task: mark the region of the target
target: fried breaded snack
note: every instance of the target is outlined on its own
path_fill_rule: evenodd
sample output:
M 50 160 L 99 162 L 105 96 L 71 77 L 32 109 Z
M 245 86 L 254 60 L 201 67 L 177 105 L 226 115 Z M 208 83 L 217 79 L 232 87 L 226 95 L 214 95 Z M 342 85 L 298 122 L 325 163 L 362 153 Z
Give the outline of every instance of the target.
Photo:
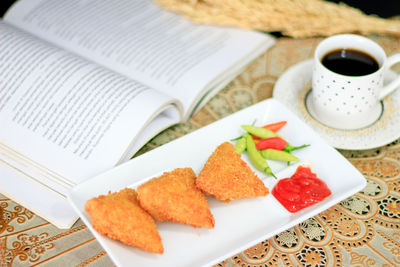
M 178 168 L 170 172 L 166 172 L 159 177 L 154 178 L 143 184 L 137 188 L 140 205 L 154 217 L 157 221 L 169 221 L 178 222 L 196 227 L 214 228 L 214 219 L 209 207 L 207 199 L 203 193 L 196 187 L 195 182 L 196 176 L 194 172 L 191 168 Z
M 137 199 L 137 194 L 135 190 L 127 188 L 115 193 L 111 193 L 88 200 L 85 205 L 85 210 L 89 213 L 94 229 L 100 233 L 109 237 L 120 241 L 126 244 L 140 248 L 149 252 L 159 253 L 163 253 L 163 245 L 155 223 L 152 217 L 146 211 L 141 208 Z
M 230 142 L 225 142 L 218 146 L 208 159 L 200 173 L 196 181 L 196 186 L 209 195 L 214 195 L 217 199 L 227 201 L 235 199 L 250 198 L 267 195 L 269 191 L 264 184 L 241 158 L 240 154 L 236 152 L 234 147 Z

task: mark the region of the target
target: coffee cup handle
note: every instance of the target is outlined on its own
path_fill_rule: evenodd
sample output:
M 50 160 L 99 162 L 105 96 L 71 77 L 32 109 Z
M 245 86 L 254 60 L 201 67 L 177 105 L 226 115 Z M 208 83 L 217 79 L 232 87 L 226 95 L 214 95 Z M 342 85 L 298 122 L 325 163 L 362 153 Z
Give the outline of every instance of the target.
M 383 87 L 380 93 L 379 98 L 380 100 L 384 98 L 386 96 L 391 93 L 400 86 L 400 75 L 394 79 L 394 80 L 387 85 Z M 387 65 L 386 70 L 390 69 L 393 65 L 400 62 L 400 54 L 396 54 L 387 58 Z

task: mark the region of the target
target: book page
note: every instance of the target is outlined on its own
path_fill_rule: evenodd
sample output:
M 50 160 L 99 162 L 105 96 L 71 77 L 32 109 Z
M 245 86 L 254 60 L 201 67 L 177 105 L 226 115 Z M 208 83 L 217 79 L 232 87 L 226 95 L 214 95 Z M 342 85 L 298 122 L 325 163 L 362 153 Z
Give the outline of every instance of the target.
M 116 73 L 110 71 L 67 52 L 51 46 L 44 42 L 5 23 L 0 22 L 0 124 L 7 127 L 0 131 L 0 160 L 25 172 L 30 177 L 64 195 L 74 185 L 92 176 L 111 168 L 119 162 L 139 134 L 150 121 L 158 116 L 164 118 L 160 123 L 152 127 L 152 133 L 178 122 L 180 119 L 178 103 L 171 98 Z
M 210 90 L 221 88 L 221 82 L 227 83 L 230 78 L 273 43 L 272 38 L 265 34 L 238 29 L 195 25 L 189 21 L 177 15 L 163 9 L 151 1 L 135 0 L 72 0 L 68 1 L 58 0 L 20 0 L 5 16 L 6 21 L 84 57 L 88 58 L 126 76 L 146 84 L 182 101 L 184 106 L 187 118 L 201 97 Z

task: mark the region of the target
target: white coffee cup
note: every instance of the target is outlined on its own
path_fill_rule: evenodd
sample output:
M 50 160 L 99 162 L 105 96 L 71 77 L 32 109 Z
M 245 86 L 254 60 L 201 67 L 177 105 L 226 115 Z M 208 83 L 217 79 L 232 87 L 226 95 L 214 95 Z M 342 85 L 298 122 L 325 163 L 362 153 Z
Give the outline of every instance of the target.
M 333 128 L 350 130 L 357 129 L 369 126 L 379 119 L 383 110 L 383 106 L 380 100 L 392 92 L 400 86 L 400 77 L 395 78 L 390 84 L 384 86 L 384 80 L 385 74 L 388 70 L 392 66 L 400 61 L 400 54 L 396 54 L 388 58 L 383 49 L 375 42 L 367 38 L 358 35 L 348 34 L 342 34 L 330 37 L 322 41 L 317 47 L 314 54 L 314 62 L 312 78 L 312 90 L 308 100 L 308 107 L 311 113 L 317 120 L 326 125 Z M 329 69 L 322 64 L 322 60 L 327 54 L 340 49 L 353 50 L 360 51 L 375 59 L 379 66 L 377 70 L 371 73 L 359 76 L 343 75 Z

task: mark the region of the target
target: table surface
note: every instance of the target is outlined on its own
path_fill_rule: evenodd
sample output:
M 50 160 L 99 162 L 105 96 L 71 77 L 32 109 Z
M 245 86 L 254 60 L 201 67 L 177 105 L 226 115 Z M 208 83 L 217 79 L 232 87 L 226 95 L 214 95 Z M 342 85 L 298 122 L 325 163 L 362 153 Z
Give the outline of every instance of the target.
M 217 266 L 396 266 L 400 264 L 400 142 L 397 140 L 387 146 L 363 151 L 339 151 L 367 178 L 367 187 L 360 192 L 312 218 L 294 227 L 256 245 L 222 262 Z M 0 266 L 87 266 L 113 266 L 112 261 L 80 219 L 70 230 L 60 230 L 38 216 L 4 196 L 0 194 Z M 306 59 L 311 58 L 316 45 L 320 42 L 321 38 L 303 39 L 282 38 L 277 40 L 277 44 L 256 60 L 241 74 L 213 98 L 186 123 L 177 125 L 161 133 L 142 148 L 138 154 L 143 153 L 253 104 L 272 96 L 273 87 L 280 75 L 291 66 Z M 368 36 L 383 46 L 388 55 L 400 52 L 400 38 L 379 36 Z

